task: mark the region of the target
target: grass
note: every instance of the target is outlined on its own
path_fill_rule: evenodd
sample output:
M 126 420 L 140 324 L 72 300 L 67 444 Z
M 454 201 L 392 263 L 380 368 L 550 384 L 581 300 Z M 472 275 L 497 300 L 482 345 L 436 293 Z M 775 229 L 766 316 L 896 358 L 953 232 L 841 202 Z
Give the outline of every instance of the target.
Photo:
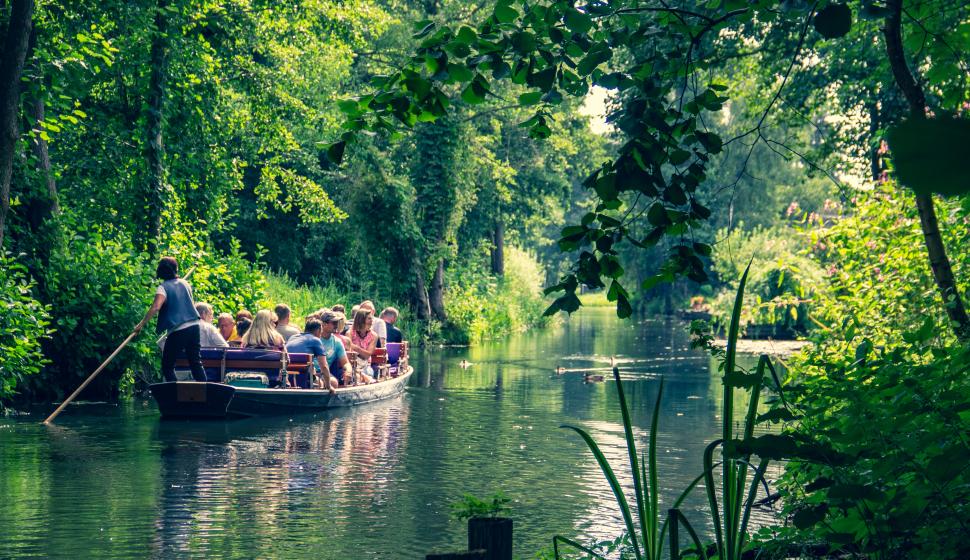
M 617 302 L 612 302 L 607 299 L 606 291 L 598 291 L 596 292 L 589 292 L 578 295 L 582 305 L 586 307 L 615 307 Z
M 271 309 L 279 303 L 285 303 L 291 308 L 294 326 L 302 329 L 302 321 L 305 316 L 323 307 L 331 307 L 340 303 L 346 307 L 348 316 L 352 307 L 364 299 L 360 295 L 341 291 L 333 285 L 315 286 L 300 285 L 288 276 L 265 272 L 266 284 L 265 298 L 261 305 Z M 426 327 L 407 315 L 407 307 L 397 302 L 385 302 L 377 301 L 378 313 L 383 307 L 390 306 L 396 307 L 403 314 L 395 325 L 404 332 L 405 339 L 413 343 L 424 343 L 429 337 Z

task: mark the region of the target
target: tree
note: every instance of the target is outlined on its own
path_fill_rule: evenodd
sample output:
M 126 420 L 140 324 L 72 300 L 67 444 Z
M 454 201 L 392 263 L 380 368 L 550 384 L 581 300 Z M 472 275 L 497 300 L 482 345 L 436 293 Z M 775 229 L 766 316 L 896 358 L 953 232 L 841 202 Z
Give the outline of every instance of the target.
M 498 0 L 490 17 L 474 29 L 468 26 L 443 26 L 423 21 L 415 27 L 421 42 L 414 55 L 397 71 L 373 80 L 373 91 L 362 98 L 365 109 L 348 112 L 344 127 L 349 131 L 330 150 L 337 156 L 360 130 L 394 131 L 412 126 L 419 117 L 436 118 L 446 114 L 451 103 L 448 86 L 460 83 L 463 102 L 480 104 L 493 92 L 495 81 L 508 80 L 529 88 L 519 98 L 519 105 L 539 105 L 533 117 L 523 123 L 537 139 L 549 136 L 549 108 L 560 103 L 564 95 L 585 96 L 591 83 L 613 89 L 623 102 L 610 119 L 627 137 L 617 157 L 589 177 L 585 186 L 596 191 L 600 203 L 580 224 L 564 228 L 560 246 L 565 250 L 580 250 L 573 272 L 550 290 L 565 292 L 549 310 L 574 311 L 580 305 L 575 293 L 580 284 L 593 289 L 609 285 L 608 298 L 617 302 L 617 313 L 623 318 L 632 312 L 616 250 L 621 242 L 648 248 L 664 238 L 671 241 L 661 272 L 643 283 L 644 290 L 682 275 L 699 282 L 707 279 L 703 258 L 712 248 L 693 239 L 693 232 L 712 214 L 696 190 L 706 179 L 711 159 L 728 142 L 747 140 L 751 150 L 765 142 L 766 122 L 801 57 L 813 27 L 823 37 L 836 40 L 852 28 L 852 10 L 842 3 L 791 4 L 765 0 L 749 5 L 731 2 L 703 8 L 681 5 L 591 1 L 578 6 L 562 1 L 531 3 Z M 790 60 L 756 124 L 738 136 L 726 142 L 707 125 L 708 113 L 722 109 L 729 86 L 712 80 L 708 70 L 720 64 L 721 45 L 737 43 L 737 34 L 764 27 L 797 29 Z M 643 239 L 631 235 L 631 226 L 644 216 L 651 229 Z M 937 280 L 948 306 L 961 298 L 959 292 Z M 957 336 L 966 337 L 964 323 L 954 320 Z M 878 11 L 873 17 L 888 16 Z
M 20 134 L 18 121 L 21 91 L 21 77 L 30 39 L 34 4 L 32 0 L 12 0 L 2 53 L 0 53 L 0 250 L 2 250 L 6 224 L 6 220 L 10 205 L 10 190 L 13 171 L 13 160 Z

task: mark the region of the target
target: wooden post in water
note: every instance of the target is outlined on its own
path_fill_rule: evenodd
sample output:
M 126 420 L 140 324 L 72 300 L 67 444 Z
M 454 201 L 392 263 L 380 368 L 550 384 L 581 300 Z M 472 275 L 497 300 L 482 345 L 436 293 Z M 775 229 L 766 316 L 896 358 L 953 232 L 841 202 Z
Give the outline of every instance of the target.
M 468 550 L 485 549 L 488 553 L 483 557 L 489 560 L 512 560 L 513 543 L 512 539 L 513 531 L 513 520 L 509 518 L 472 517 L 468 521 Z
M 487 559 L 486 552 L 483 548 L 478 550 L 474 550 L 450 553 L 432 553 L 425 556 L 426 560 L 460 560 L 483 559 Z

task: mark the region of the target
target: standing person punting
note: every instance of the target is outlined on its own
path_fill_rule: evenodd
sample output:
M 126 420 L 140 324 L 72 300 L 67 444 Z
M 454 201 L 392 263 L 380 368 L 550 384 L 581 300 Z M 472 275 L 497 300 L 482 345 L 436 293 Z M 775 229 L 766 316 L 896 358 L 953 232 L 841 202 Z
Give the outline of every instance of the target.
M 178 263 L 174 257 L 162 257 L 157 265 L 156 276 L 163 281 L 155 291 L 154 299 L 144 318 L 134 329 L 138 334 L 157 313 L 158 317 L 156 333 L 167 332 L 167 338 L 162 355 L 162 372 L 166 381 L 177 381 L 174 371 L 176 359 L 184 352 L 188 359 L 193 378 L 197 381 L 206 381 L 200 353 L 200 336 L 199 323 L 200 317 L 193 300 L 191 286 L 178 276 Z

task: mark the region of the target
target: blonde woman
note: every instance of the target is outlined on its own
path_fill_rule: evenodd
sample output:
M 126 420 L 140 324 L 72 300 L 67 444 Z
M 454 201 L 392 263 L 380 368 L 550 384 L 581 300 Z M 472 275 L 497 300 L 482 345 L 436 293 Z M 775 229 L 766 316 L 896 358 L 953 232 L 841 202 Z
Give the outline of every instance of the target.
M 246 348 L 269 349 L 282 351 L 285 343 L 282 336 L 276 331 L 273 322 L 273 315 L 271 311 L 267 309 L 263 309 L 258 311 L 251 326 L 242 337 L 241 347 Z
M 349 335 L 342 334 L 347 331 L 346 326 L 347 323 L 345 315 L 341 312 L 333 312 L 336 323 L 336 328 L 333 334 L 344 344 L 345 348 L 350 349 L 351 347 L 351 339 Z
M 376 347 L 378 338 L 372 329 L 373 323 L 373 315 L 371 311 L 361 308 L 354 317 L 353 324 L 351 331 L 351 349 L 358 354 L 358 363 L 361 370 L 368 374 L 364 377 L 373 377 L 373 371 L 370 365 L 370 359 Z

